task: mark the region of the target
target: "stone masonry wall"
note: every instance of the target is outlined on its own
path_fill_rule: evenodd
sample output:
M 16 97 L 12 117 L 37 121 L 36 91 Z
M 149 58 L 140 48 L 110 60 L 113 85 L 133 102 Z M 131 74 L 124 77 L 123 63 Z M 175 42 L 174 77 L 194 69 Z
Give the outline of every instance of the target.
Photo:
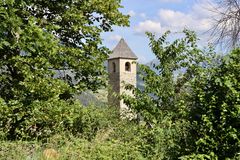
M 131 84 L 135 86 L 136 86 L 136 65 L 135 60 L 127 59 L 120 59 L 120 94 L 125 93 L 129 95 L 132 95 L 132 92 L 128 90 L 125 90 L 123 83 L 123 82 L 127 84 Z M 128 110 L 128 108 L 123 102 L 123 100 L 121 100 L 120 103 L 120 110 L 124 111 Z M 128 61 L 131 65 L 131 69 L 130 71 L 126 71 L 125 69 L 125 65 Z
M 132 95 L 131 91 L 128 91 L 124 89 L 123 82 L 127 84 L 131 84 L 135 86 L 136 86 L 136 65 L 135 60 L 129 59 L 110 59 L 112 60 L 108 60 L 108 65 L 109 79 L 110 91 L 109 89 L 108 100 L 110 105 L 114 105 L 120 108 L 120 112 L 123 112 L 129 109 L 127 107 L 123 102 L 123 100 L 120 101 L 115 95 L 119 95 L 123 93 L 125 93 L 129 95 Z M 131 69 L 130 71 L 126 71 L 125 69 L 125 65 L 128 61 L 129 62 L 131 67 Z M 113 72 L 113 62 L 116 64 L 115 72 Z

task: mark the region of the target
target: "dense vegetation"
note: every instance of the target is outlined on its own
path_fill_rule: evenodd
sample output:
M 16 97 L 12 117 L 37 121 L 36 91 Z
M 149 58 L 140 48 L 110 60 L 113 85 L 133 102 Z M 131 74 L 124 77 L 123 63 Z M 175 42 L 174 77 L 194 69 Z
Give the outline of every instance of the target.
M 216 54 L 211 47 L 200 49 L 197 44 L 197 39 L 195 33 L 184 29 L 184 37 L 176 40 L 171 43 L 167 41 L 168 32 L 161 37 L 156 39 L 154 35 L 150 33 L 147 34 L 150 40 L 150 47 L 160 63 L 154 65 L 155 71 L 144 65 L 141 66 L 141 76 L 145 83 L 144 90 L 135 89 L 130 85 L 125 88 L 134 89 L 135 97 L 123 96 L 126 103 L 137 112 L 153 131 L 159 128 L 168 132 L 170 125 L 171 128 L 167 135 L 163 135 L 165 139 L 171 135 L 170 139 L 164 144 L 168 146 L 166 150 L 165 159 L 176 159 L 180 157 L 182 159 L 238 159 L 240 151 L 239 130 L 240 132 L 240 79 L 239 75 L 240 69 L 240 49 L 235 49 L 228 54 L 222 57 Z M 153 145 L 159 141 L 151 141 Z M 160 137 L 159 133 L 154 136 Z M 164 124 L 165 120 L 168 125 Z M 159 148 L 152 148 L 155 150 Z
M 195 33 L 187 30 L 183 31 L 182 37 L 171 42 L 168 41 L 169 32 L 158 38 L 150 33 L 146 33 L 150 41 L 149 45 L 160 63 L 154 65 L 155 71 L 144 65 L 140 65 L 140 75 L 144 82 L 144 90 L 135 88 L 130 85 L 126 85 L 126 89 L 133 90 L 135 97 L 121 95 L 127 105 L 138 114 L 138 119 L 120 119 L 118 110 L 110 106 L 93 106 L 83 107 L 79 101 L 72 98 L 72 95 L 88 89 L 94 91 L 106 83 L 104 69 L 102 63 L 107 58 L 108 49 L 101 46 L 100 32 L 111 30 L 111 25 L 127 25 L 127 18 L 118 11 L 120 1 L 112 0 L 75 1 L 63 0 L 58 3 L 53 0 L 47 2 L 31 0 L 25 1 L 4 0 L 0 2 L 0 67 L 0 139 L 1 143 L 0 152 L 0 159 L 44 159 L 44 149 L 49 148 L 55 149 L 58 153 L 58 159 L 204 159 L 240 159 L 240 49 L 235 49 L 224 56 L 217 55 L 212 47 L 200 48 Z M 59 78 L 54 76 L 56 70 L 69 70 L 77 76 L 73 77 L 66 75 Z
M 99 35 L 103 32 L 111 31 L 113 25 L 123 26 L 128 25 L 128 17 L 119 12 L 120 5 L 120 1 L 110 0 L 96 0 L 86 1 L 78 0 L 74 1 L 70 0 L 64 0 L 56 2 L 55 0 L 46 1 L 44 0 L 4 0 L 0 2 L 0 84 L 1 114 L 0 118 L 1 122 L 0 126 L 6 133 L 8 139 L 28 138 L 35 137 L 45 126 L 55 129 L 55 122 L 48 123 L 44 114 L 49 115 L 49 118 L 57 112 L 61 113 L 61 107 L 57 103 L 61 103 L 63 99 L 67 107 L 62 109 L 67 111 L 72 99 L 74 94 L 89 90 L 95 91 L 101 87 L 106 85 L 106 74 L 103 64 L 107 57 L 109 51 L 106 47 L 102 46 L 102 41 Z M 56 79 L 56 72 L 63 73 Z M 41 135 L 45 135 L 45 131 Z

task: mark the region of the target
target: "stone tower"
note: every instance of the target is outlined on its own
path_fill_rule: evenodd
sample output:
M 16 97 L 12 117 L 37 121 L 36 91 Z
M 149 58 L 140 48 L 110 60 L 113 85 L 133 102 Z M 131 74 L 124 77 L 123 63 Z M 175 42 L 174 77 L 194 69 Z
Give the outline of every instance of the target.
M 121 39 L 117 46 L 114 49 L 112 53 L 109 57 L 108 60 L 108 64 L 109 82 L 110 88 L 108 96 L 108 101 L 110 105 L 113 105 L 119 107 L 121 113 L 129 109 L 127 107 L 123 102 L 123 100 L 119 100 L 118 96 L 115 95 L 121 95 L 122 93 L 126 93 L 130 95 L 132 94 L 131 92 L 124 89 L 123 82 L 129 84 L 136 86 L 136 74 L 137 70 L 136 63 L 135 63 L 138 58 L 137 57 L 132 51 L 127 44 L 124 39 Z

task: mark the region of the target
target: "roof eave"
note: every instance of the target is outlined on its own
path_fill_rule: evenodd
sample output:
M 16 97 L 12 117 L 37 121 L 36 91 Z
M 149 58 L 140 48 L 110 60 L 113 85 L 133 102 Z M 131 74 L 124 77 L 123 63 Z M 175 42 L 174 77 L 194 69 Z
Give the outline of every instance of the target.
M 131 57 L 133 58 L 121 57 L 111 57 L 113 58 L 108 58 L 108 60 L 115 59 L 130 59 L 137 60 L 139 58 L 135 57 L 137 58 Z

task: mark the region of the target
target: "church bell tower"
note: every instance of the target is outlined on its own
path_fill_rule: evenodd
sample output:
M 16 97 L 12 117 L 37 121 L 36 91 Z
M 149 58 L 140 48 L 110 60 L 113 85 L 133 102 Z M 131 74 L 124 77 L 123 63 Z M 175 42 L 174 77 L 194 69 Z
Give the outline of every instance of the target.
M 136 62 L 138 58 L 137 57 L 129 47 L 123 38 L 120 41 L 114 49 L 111 55 L 109 56 L 108 61 L 108 62 L 109 84 L 110 88 L 108 95 L 108 100 L 109 104 L 115 106 L 119 107 L 121 113 L 128 110 L 128 107 L 123 102 L 123 100 L 120 100 L 118 96 L 124 93 L 129 94 L 127 95 L 132 95 L 131 91 L 128 91 L 124 89 L 123 83 L 130 84 L 136 86 L 137 78 L 136 80 L 137 70 Z

